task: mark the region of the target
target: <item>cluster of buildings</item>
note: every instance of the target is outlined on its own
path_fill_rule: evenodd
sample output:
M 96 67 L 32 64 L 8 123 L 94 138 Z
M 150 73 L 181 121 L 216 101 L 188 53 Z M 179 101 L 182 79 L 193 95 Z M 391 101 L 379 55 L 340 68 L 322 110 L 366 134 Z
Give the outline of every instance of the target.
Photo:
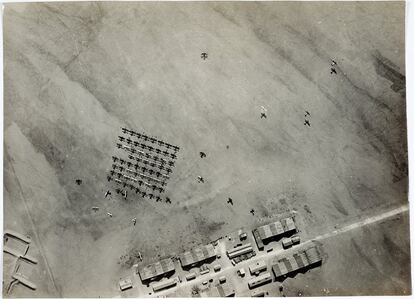
M 217 253 L 213 243 L 195 247 L 173 258 L 164 259 L 141 268 L 137 271 L 142 282 L 151 288 L 154 293 L 173 287 L 182 282 L 180 275 L 175 275 L 178 260 L 184 273 L 182 277 L 187 281 L 191 281 L 199 275 L 206 277 L 202 283 L 203 289 L 197 294 L 202 297 L 226 297 L 235 295 L 235 290 L 231 282 L 223 275 L 219 275 L 216 284 L 212 284 L 213 280 L 210 275 L 203 276 L 212 271 L 217 272 L 221 271 L 221 262 L 213 263 L 216 259 L 220 258 L 221 254 Z M 257 249 L 262 252 L 266 245 L 272 241 L 283 239 L 282 247 L 286 249 L 300 242 L 300 238 L 296 234 L 298 230 L 293 217 L 289 216 L 269 224 L 261 226 L 253 230 L 251 236 L 240 230 L 238 234 L 238 239 L 233 240 L 234 243 L 225 245 L 226 249 L 225 253 L 234 266 L 241 261 L 246 260 L 256 255 L 254 241 L 256 241 Z M 312 246 L 303 250 L 298 250 L 290 256 L 271 262 L 264 259 L 253 262 L 248 266 L 248 272 L 251 278 L 246 282 L 249 289 L 253 289 L 276 280 L 282 280 L 299 272 L 304 271 L 321 264 L 322 258 L 317 247 Z M 236 272 L 242 278 L 247 275 L 243 267 Z M 192 271 L 193 267 L 198 267 L 200 271 Z M 264 258 L 267 254 L 262 253 Z M 211 266 L 206 265 L 213 262 Z M 257 293 L 259 297 L 262 292 Z
M 156 198 L 159 202 L 161 199 L 160 195 L 165 192 L 165 188 L 173 170 L 179 149 L 178 147 L 152 137 L 123 128 L 122 133 L 118 138 L 119 142 L 116 145 L 120 151 L 118 156 L 112 156 L 113 163 L 112 168 L 107 178 L 109 182 L 114 182 L 120 191 L 126 199 L 126 190 L 129 188 L 132 193 L 138 194 L 143 197 Z

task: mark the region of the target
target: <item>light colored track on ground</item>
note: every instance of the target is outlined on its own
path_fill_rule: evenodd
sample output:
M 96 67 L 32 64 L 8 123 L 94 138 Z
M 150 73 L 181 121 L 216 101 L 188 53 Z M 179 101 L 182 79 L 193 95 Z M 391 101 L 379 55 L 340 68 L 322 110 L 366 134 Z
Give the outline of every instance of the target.
M 25 210 L 31 225 L 32 230 L 34 234 L 35 239 L 35 243 L 38 247 L 41 255 L 45 263 L 46 269 L 49 276 L 52 282 L 53 286 L 56 291 L 57 294 L 61 297 L 59 290 L 56 285 L 52 272 L 49 265 L 42 245 L 33 220 L 28 207 L 20 182 L 16 174 L 13 164 L 13 163 L 9 158 L 9 163 L 14 176 L 16 181 L 18 185 L 20 196 L 22 200 Z

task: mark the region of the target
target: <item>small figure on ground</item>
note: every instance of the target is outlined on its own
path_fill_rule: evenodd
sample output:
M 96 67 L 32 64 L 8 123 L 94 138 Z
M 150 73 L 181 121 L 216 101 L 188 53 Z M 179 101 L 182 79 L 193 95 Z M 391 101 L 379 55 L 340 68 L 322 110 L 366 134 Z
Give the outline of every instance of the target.
M 136 224 L 136 222 L 137 220 L 135 216 L 132 220 L 134 227 Z
M 331 68 L 330 74 L 334 74 L 332 73 L 337 74 L 336 70 L 334 69 L 336 68 Z
M 202 54 L 201 52 L 201 57 L 204 61 L 205 60 L 208 58 L 208 54 L 204 52 Z
M 251 208 L 250 212 L 254 217 L 255 212 L 253 208 L 252 210 Z
M 304 124 L 306 127 L 306 125 L 310 127 L 311 126 L 309 120 L 305 120 Z
M 229 197 L 227 201 L 227 203 L 233 205 L 233 201 L 232 198 Z
M 332 59 L 331 62 L 331 64 L 332 66 L 337 65 L 336 61 Z
M 261 106 L 261 118 L 267 118 L 267 109 L 263 106 Z
M 113 214 L 109 212 L 107 212 L 107 215 L 112 218 L 113 216 Z
M 206 154 L 205 153 L 201 151 L 200 153 L 200 157 L 203 158 L 207 157 L 206 156 Z
M 95 213 L 96 212 L 99 210 L 99 207 L 92 207 L 92 209 Z
M 105 194 L 105 198 L 109 195 L 111 195 L 111 193 L 108 189 Z
M 171 203 L 171 201 L 169 197 L 166 197 L 166 203 L 172 204 Z
M 81 185 L 82 184 L 82 180 L 80 179 L 76 179 L 76 181 L 75 181 L 77 185 Z
M 203 177 L 199 176 L 197 178 L 199 183 L 204 183 L 204 181 Z
M 309 111 L 305 111 L 305 117 L 310 116 L 310 115 Z

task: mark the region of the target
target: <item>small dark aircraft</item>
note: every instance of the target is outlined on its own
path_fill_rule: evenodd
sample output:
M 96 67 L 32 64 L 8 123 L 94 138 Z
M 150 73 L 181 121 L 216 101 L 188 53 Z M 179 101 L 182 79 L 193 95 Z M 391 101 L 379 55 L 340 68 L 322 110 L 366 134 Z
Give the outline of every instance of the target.
M 76 179 L 75 183 L 76 181 L 76 184 L 81 185 L 82 184 L 82 180 L 80 179 Z
M 199 176 L 198 175 L 197 179 L 199 183 L 204 183 L 204 181 L 203 177 Z
M 250 212 L 253 216 L 255 212 L 254 209 L 251 209 Z
M 331 68 L 330 74 L 334 74 L 332 73 L 337 74 L 336 70 L 334 69 L 336 68 Z
M 304 124 L 306 127 L 306 125 L 310 127 L 311 126 L 309 120 L 305 120 Z
M 309 111 L 305 111 L 305 117 L 307 116 L 311 116 L 310 115 Z
M 166 197 L 166 203 L 172 204 L 171 203 L 171 201 L 169 197 Z
M 203 152 L 200 152 L 200 158 L 205 158 L 206 156 L 207 155 Z
M 233 205 L 233 201 L 232 198 L 228 198 L 227 203 Z
M 108 189 L 108 191 L 106 191 L 105 195 L 105 199 L 108 195 L 111 195 L 111 193 Z
M 261 118 L 267 118 L 267 116 L 265 112 L 261 112 Z

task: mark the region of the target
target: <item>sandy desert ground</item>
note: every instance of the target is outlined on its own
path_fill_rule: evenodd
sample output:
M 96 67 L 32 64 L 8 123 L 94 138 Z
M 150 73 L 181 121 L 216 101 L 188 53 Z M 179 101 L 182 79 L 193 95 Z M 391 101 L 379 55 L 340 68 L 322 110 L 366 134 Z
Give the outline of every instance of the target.
M 120 275 L 135 263 L 137 250 L 143 254 L 145 262 L 176 254 L 194 245 L 209 242 L 242 226 L 253 227 L 282 212 L 296 211 L 303 236 L 315 236 L 341 225 L 406 205 L 408 175 L 405 104 L 404 2 L 332 2 L 167 3 L 85 2 L 69 3 L 4 4 L 4 227 L 32 236 L 34 254 L 39 260 L 30 277 L 38 286 L 36 292 L 17 285 L 6 297 L 110 297 L 119 295 L 117 283 Z M 295 296 L 299 288 L 306 295 L 411 294 L 408 213 L 399 216 L 330 239 L 323 244 L 327 259 L 321 268 L 306 276 L 300 275 L 287 282 L 286 295 Z M 107 178 L 121 126 L 156 136 L 181 148 L 166 193 L 172 204 L 131 196 L 126 201 L 115 194 L 106 199 Z M 310 127 L 304 125 L 305 111 L 309 111 Z M 330 74 L 332 58 L 336 61 L 336 74 Z M 261 118 L 262 105 L 267 111 L 267 118 Z M 234 200 L 234 206 L 226 204 L 228 196 Z M 209 53 L 207 59 L 200 59 L 201 52 Z M 207 153 L 207 158 L 200 159 L 199 151 Z M 135 216 L 138 222 L 135 227 L 130 222 Z M 199 175 L 205 179 L 205 184 L 197 181 Z

